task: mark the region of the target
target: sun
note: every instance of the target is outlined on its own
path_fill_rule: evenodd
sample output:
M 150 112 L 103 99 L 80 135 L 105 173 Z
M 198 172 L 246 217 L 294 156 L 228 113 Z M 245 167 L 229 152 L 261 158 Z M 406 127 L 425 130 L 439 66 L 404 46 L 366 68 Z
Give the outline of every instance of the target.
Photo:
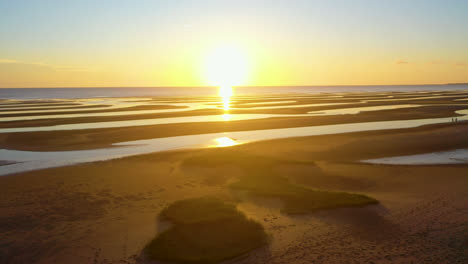
M 215 48 L 206 56 L 204 68 L 204 73 L 207 83 L 210 85 L 222 87 L 229 87 L 243 85 L 246 83 L 249 70 L 249 63 L 247 53 L 242 47 L 232 44 L 224 44 Z

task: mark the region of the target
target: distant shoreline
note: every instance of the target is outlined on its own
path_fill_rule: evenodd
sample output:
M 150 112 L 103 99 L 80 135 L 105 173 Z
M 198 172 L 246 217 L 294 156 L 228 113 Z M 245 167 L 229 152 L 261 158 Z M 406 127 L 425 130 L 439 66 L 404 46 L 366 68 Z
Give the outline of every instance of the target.
M 65 99 L 111 97 L 144 97 L 167 96 L 178 96 L 190 98 L 194 96 L 218 96 L 218 87 L 209 87 L 100 87 L 46 88 L 0 88 L 0 99 Z M 243 86 L 233 87 L 234 95 L 248 95 L 250 96 L 264 94 L 300 94 L 323 93 L 375 92 L 436 92 L 454 90 L 468 90 L 468 85 L 451 85 L 443 84 L 441 85 L 427 84 L 425 85 L 386 85 L 364 86 Z
M 378 84 L 374 85 L 370 84 L 366 85 L 272 85 L 244 86 L 232 86 L 235 88 L 309 88 L 320 88 L 331 87 L 329 88 L 338 87 L 402 87 L 409 86 L 407 87 L 422 86 L 445 86 L 464 85 L 468 85 L 468 83 L 444 83 L 442 84 L 384 84 Z M 170 89 L 175 88 L 173 89 L 181 88 L 185 89 L 190 88 L 218 88 L 218 86 L 81 86 L 83 87 L 70 86 L 64 87 L 58 86 L 54 87 L 0 87 L 0 89 L 128 89 L 126 88 L 135 89 L 143 89 L 147 88 L 150 89 L 159 88 Z

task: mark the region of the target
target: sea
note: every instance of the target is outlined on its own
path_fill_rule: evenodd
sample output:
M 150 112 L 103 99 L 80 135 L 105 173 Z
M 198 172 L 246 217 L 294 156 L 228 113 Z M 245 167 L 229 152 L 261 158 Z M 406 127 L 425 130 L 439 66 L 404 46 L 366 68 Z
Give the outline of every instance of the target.
M 62 99 L 85 98 L 112 97 L 144 97 L 167 96 L 213 96 L 218 94 L 218 87 L 138 87 L 80 88 L 0 88 L 0 99 Z M 268 87 L 264 86 L 246 87 L 234 87 L 234 95 L 241 95 L 268 94 L 289 94 L 294 93 L 298 94 L 319 93 L 334 93 L 357 92 L 408 92 L 425 91 L 430 92 L 456 90 L 468 90 L 468 84 L 449 84 L 447 85 L 397 85 L 375 86 L 278 86 Z

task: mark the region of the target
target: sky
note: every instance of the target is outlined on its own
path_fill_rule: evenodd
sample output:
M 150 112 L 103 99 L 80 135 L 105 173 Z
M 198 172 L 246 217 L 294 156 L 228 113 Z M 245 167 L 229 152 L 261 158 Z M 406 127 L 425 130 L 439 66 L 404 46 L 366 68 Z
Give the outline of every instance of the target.
M 258 0 L 218 1 L 96 0 L 65 1 L 61 0 L 0 0 L 0 87 L 114 87 L 137 86 L 206 86 L 216 85 L 206 73 L 206 58 L 212 58 L 220 46 L 232 45 L 246 58 L 243 66 L 221 65 L 215 68 L 248 73 L 237 85 L 258 86 L 303 85 L 380 85 L 415 84 L 468 83 L 468 0 L 390 0 L 264 1 Z M 240 70 L 235 67 L 247 67 Z

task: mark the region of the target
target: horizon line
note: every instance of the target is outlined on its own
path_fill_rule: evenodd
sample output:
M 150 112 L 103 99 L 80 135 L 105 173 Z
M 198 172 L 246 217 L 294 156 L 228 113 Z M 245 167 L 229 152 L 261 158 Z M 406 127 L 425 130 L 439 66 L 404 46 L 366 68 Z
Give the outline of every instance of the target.
M 367 87 L 376 86 L 425 86 L 464 85 L 468 85 L 468 81 L 467 83 L 440 83 L 412 84 L 376 84 L 354 85 L 252 85 L 234 86 L 231 87 L 235 88 L 247 88 L 252 87 L 252 88 L 283 87 L 285 88 L 290 87 L 346 87 L 369 86 Z M 68 89 L 87 88 L 134 88 L 218 88 L 221 86 L 166 86 L 161 86 L 63 86 L 41 87 L 0 87 L 0 89 L 57 89 L 64 88 Z

